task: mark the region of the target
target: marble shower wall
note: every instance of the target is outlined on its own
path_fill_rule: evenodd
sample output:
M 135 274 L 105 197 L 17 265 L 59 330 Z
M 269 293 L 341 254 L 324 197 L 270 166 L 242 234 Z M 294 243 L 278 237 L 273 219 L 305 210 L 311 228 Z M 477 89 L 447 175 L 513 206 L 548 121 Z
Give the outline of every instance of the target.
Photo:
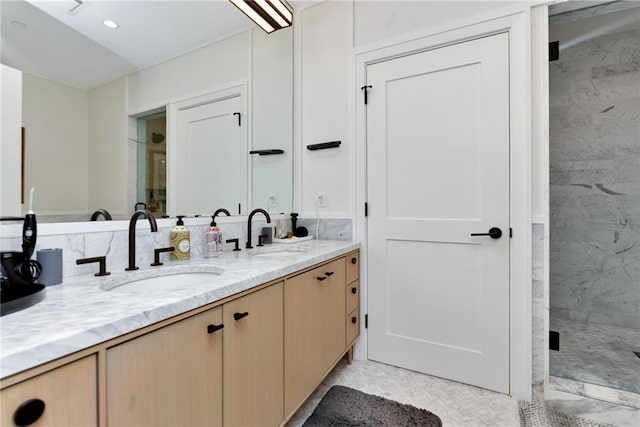
M 540 384 L 544 381 L 545 330 L 544 319 L 545 315 L 544 302 L 544 224 L 532 224 L 532 383 L 535 385 Z
M 80 232 L 71 234 L 43 235 L 38 236 L 36 250 L 47 248 L 63 248 L 63 279 L 90 274 L 97 272 L 98 264 L 86 265 L 75 265 L 75 259 L 107 255 L 107 271 L 122 271 L 128 264 L 128 230 L 93 232 Z M 136 232 L 136 266 L 147 267 L 153 262 L 153 249 L 170 246 L 170 233 L 174 225 L 162 227 L 158 226 L 158 232 L 151 233 L 147 221 L 140 219 Z M 319 238 L 323 240 L 351 240 L 351 220 L 320 219 Z M 187 226 L 190 231 L 191 247 L 191 259 L 203 259 L 204 235 L 209 225 L 192 226 L 185 220 Z M 225 239 L 239 238 L 240 248 L 244 249 L 247 238 L 247 222 L 218 223 Z M 21 238 L 0 238 L 0 250 L 20 250 Z M 257 245 L 257 232 L 267 223 L 257 215 L 253 222 L 252 245 Z M 298 219 L 298 225 L 308 226 L 310 234 L 315 234 L 315 219 L 312 225 Z M 290 229 L 291 220 L 282 220 L 282 227 Z M 233 250 L 233 244 L 225 244 L 224 251 Z M 161 260 L 169 259 L 169 254 L 161 254 Z
M 640 28 L 591 39 L 561 51 L 559 60 L 549 64 L 550 102 L 550 291 L 551 314 L 558 317 L 626 327 L 640 328 Z

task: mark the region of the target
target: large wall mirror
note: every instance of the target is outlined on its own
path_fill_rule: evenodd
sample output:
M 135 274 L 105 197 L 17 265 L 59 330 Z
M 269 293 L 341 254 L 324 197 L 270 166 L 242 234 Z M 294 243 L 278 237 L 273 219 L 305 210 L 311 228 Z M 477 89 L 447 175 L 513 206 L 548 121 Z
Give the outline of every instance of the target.
M 293 44 L 291 27 L 266 35 L 227 1 L 66 1 L 4 0 L 0 2 L 2 25 L 1 63 L 22 72 L 22 126 L 24 130 L 23 192 L 36 187 L 34 209 L 41 222 L 88 221 L 95 210 L 106 209 L 114 219 L 127 219 L 141 202 L 158 215 L 211 215 L 215 209 L 223 207 L 235 214 L 245 214 L 258 206 L 273 212 L 284 212 L 292 209 L 292 158 Z M 102 23 L 108 19 L 120 27 L 112 29 Z M 25 202 L 18 210 L 23 213 L 29 208 Z M 3 163 L 3 181 L 8 167 Z

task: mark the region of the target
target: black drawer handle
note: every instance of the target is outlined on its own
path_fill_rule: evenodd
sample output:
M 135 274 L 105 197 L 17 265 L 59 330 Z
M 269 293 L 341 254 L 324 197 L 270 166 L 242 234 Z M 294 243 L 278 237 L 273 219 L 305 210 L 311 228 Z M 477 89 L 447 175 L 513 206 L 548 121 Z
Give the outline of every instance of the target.
M 351 322 L 354 324 L 358 323 L 357 322 L 357 316 L 356 318 L 355 316 L 351 318 Z
M 236 321 L 241 319 L 249 315 L 248 311 L 243 313 L 234 313 L 234 318 Z
M 224 328 L 224 324 L 217 325 L 211 324 L 207 326 L 207 332 L 210 334 L 215 332 Z
M 355 265 L 357 263 L 357 259 L 358 258 L 354 257 L 352 258 L 351 259 L 351 263 Z
M 37 399 L 31 399 L 24 402 L 16 409 L 13 419 L 15 424 L 18 426 L 28 426 L 36 422 L 41 416 L 44 412 L 46 406 L 44 401 L 36 398 Z
M 327 279 L 327 277 L 323 276 L 319 276 L 315 278 L 319 281 L 322 281 Z
M 335 273 L 332 271 L 328 271 L 330 272 L 325 272 L 325 275 L 328 276 L 328 277 L 333 275 Z
M 351 290 L 352 294 L 356 294 L 357 292 L 356 286 L 355 288 L 354 286 Z

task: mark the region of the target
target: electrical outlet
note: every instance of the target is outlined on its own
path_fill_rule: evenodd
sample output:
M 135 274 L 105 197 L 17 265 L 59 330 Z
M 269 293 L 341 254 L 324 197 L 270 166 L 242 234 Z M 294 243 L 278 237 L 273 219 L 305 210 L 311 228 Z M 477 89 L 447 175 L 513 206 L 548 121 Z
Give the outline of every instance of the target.
M 268 197 L 268 207 L 277 207 L 277 198 L 276 193 L 270 193 Z
M 326 207 L 326 194 L 323 192 L 318 192 L 316 195 L 316 206 L 319 207 Z

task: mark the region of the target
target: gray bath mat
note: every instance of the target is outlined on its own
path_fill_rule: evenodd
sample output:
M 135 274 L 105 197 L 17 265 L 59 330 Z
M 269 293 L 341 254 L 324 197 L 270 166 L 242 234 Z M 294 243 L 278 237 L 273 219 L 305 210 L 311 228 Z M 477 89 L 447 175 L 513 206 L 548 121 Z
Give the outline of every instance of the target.
M 423 426 L 428 427 L 441 427 L 442 423 L 439 417 L 426 410 L 403 404 L 346 387 L 340 386 L 333 386 L 325 395 L 312 414 L 304 423 L 302 427 L 323 427 L 356 426 L 368 427 L 372 426 L 383 427 Z
M 611 427 L 607 424 L 604 424 L 555 411 L 537 403 L 520 401 L 519 404 L 519 414 L 522 427 Z

